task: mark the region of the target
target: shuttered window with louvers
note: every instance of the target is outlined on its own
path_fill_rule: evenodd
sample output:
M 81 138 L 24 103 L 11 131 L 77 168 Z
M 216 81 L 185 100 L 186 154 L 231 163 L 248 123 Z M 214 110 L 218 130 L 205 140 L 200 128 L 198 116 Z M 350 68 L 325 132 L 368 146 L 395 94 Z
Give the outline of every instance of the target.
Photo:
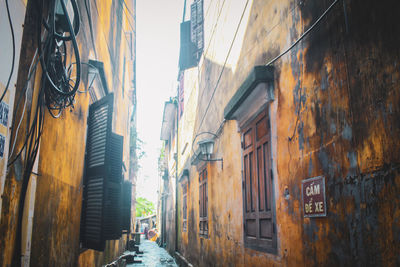
M 105 244 L 105 240 L 118 239 L 121 235 L 121 215 L 120 211 L 121 203 L 122 177 L 122 157 L 123 137 L 112 133 L 113 98 L 113 94 L 110 94 L 89 106 L 88 128 L 86 146 L 85 171 L 83 197 L 81 221 L 81 240 L 83 247 L 103 251 Z
M 132 183 L 129 181 L 125 181 L 123 182 L 122 201 L 122 205 L 121 209 L 122 217 L 122 222 L 121 227 L 122 225 L 122 230 L 125 230 L 130 231 L 131 208 L 132 188 Z
M 108 177 L 106 185 L 105 206 L 104 231 L 104 238 L 107 240 L 119 239 L 122 233 L 121 228 L 121 216 L 122 194 L 122 172 L 123 140 L 123 136 L 118 135 L 114 133 L 111 133 L 110 138 L 107 149 L 108 152 L 106 156 L 107 156 L 106 168 L 108 173 Z

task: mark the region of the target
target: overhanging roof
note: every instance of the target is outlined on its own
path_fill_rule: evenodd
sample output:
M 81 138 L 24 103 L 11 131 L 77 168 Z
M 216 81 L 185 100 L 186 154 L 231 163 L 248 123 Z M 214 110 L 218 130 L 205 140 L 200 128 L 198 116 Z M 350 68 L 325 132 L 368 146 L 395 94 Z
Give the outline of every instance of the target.
M 104 70 L 104 66 L 103 62 L 98 61 L 89 59 L 89 64 L 94 67 L 97 68 L 101 81 L 102 86 L 104 91 L 104 94 L 107 95 L 110 91 L 108 87 L 108 86 Z
M 224 118 L 228 120 L 237 119 L 237 115 L 238 111 L 240 112 L 241 107 L 248 107 L 252 105 L 257 101 L 260 101 L 260 98 L 270 98 L 269 100 L 273 99 L 273 92 L 269 92 L 272 87 L 268 88 L 265 86 L 258 86 L 259 84 L 264 83 L 272 83 L 274 78 L 272 66 L 255 66 L 250 73 L 246 79 L 234 95 L 230 100 L 226 106 L 224 110 Z
M 169 140 L 170 134 L 173 129 L 174 125 L 174 122 L 176 118 L 176 104 L 171 101 L 167 101 L 164 106 L 163 119 L 162 123 L 161 130 L 160 140 Z
M 189 171 L 188 169 L 184 169 L 179 177 L 179 181 L 180 183 L 184 181 L 186 179 L 188 179 L 189 175 Z

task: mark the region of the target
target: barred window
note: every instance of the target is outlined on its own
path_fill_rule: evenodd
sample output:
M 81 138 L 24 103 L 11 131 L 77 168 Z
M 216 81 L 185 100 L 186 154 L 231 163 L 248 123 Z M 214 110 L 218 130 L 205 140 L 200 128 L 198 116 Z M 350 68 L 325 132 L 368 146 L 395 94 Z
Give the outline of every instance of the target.
M 208 237 L 208 196 L 207 175 L 207 169 L 205 168 L 200 172 L 199 177 L 199 230 L 200 236 Z
M 185 233 L 187 230 L 187 183 L 183 183 L 182 186 L 182 229 Z

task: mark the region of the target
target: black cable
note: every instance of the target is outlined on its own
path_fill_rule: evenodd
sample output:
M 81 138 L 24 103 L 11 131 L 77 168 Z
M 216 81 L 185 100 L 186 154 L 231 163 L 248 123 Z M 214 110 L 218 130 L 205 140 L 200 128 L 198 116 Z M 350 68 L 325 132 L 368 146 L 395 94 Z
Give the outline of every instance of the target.
M 74 32 L 69 17 L 67 16 L 67 20 L 69 27 L 71 31 L 72 38 L 71 39 L 73 45 L 75 58 L 77 63 L 77 80 L 75 84 L 74 89 L 66 92 L 58 87 L 50 76 L 48 68 L 48 63 L 50 62 L 45 62 L 45 57 L 40 57 L 42 69 L 46 76 L 50 86 L 52 86 L 55 91 L 60 94 L 64 96 L 71 96 L 75 94 L 79 86 L 80 80 L 80 60 L 79 51 Z M 55 49 L 57 47 L 54 47 L 57 40 L 54 36 L 55 34 L 54 23 L 50 30 L 53 31 L 49 33 L 45 47 L 45 55 L 51 52 L 51 48 Z M 38 41 L 39 43 L 39 55 L 43 54 L 40 37 L 41 35 L 41 24 L 38 25 L 39 29 Z M 60 1 L 62 7 L 64 12 L 67 13 L 64 1 Z M 55 16 L 52 13 L 50 21 Z M 50 56 L 47 60 L 51 60 Z M 55 9 L 55 4 L 53 8 Z M 75 0 L 70 0 L 73 1 Z
M 200 129 L 208 111 L 213 98 L 217 89 L 223 73 L 230 54 L 240 27 L 241 23 L 248 5 L 249 1 L 250 0 L 247 0 L 240 19 L 237 27 L 232 41 L 223 65 L 215 86 L 203 116 L 198 128 L 198 129 L 197 133 Z
M 73 108 L 75 95 L 79 88 L 81 72 L 80 56 L 76 38 L 75 30 L 79 30 L 80 25 L 79 14 L 75 0 L 71 0 L 74 11 L 74 17 L 75 27 L 72 26 L 64 1 L 59 1 L 67 22 L 70 35 L 66 39 L 63 32 L 63 34 L 56 32 L 56 27 L 55 14 L 57 1 L 55 0 L 49 4 L 49 13 L 47 21 L 42 21 L 42 16 L 38 19 L 42 22 L 37 25 L 39 33 L 37 37 L 39 57 L 43 72 L 42 78 L 45 82 L 45 94 L 44 92 L 45 103 L 50 114 L 54 118 L 59 118 L 64 108 L 72 106 Z M 76 80 L 71 79 L 72 72 L 67 70 L 66 66 L 67 50 L 66 42 L 71 41 L 72 46 L 77 66 L 76 71 Z M 42 31 L 42 24 L 44 25 L 44 29 L 47 30 L 45 39 L 43 43 L 40 39 Z M 42 5 L 38 5 L 40 10 L 39 13 L 43 14 L 43 0 Z
M 27 146 L 29 141 L 29 139 L 35 132 L 36 123 L 38 119 L 38 113 L 39 107 L 42 108 L 41 106 L 43 105 L 43 101 L 41 99 L 40 94 L 39 92 L 39 97 L 35 113 L 35 117 L 34 117 L 30 128 L 27 134 L 23 145 L 20 150 L 14 158 L 13 160 L 9 161 L 9 164 L 8 162 L 7 167 L 10 167 L 21 155 L 24 150 Z M 44 91 L 43 90 L 42 87 L 41 85 L 40 92 Z M 22 95 L 25 93 L 23 92 L 20 94 Z M 21 96 L 18 98 L 21 99 Z
M 290 46 L 284 51 L 280 54 L 268 62 L 265 66 L 268 66 L 275 62 L 277 60 L 288 52 L 302 40 L 315 26 L 319 24 L 319 23 L 333 7 L 334 5 L 338 3 L 339 0 L 335 0 L 323 13 L 305 32 Z
M 71 0 L 71 4 L 73 9 L 74 14 L 74 18 L 73 25 L 74 23 L 73 30 L 73 34 L 71 31 L 71 27 L 70 27 L 69 36 L 64 36 L 63 34 L 65 33 L 60 34 L 55 31 L 54 33 L 58 40 L 59 39 L 65 41 L 70 41 L 73 37 L 78 35 L 80 28 L 80 14 L 75 0 Z M 72 23 L 69 19 L 69 15 L 64 2 L 60 0 L 61 5 L 65 16 L 69 22 L 69 27 Z M 55 20 L 55 15 L 54 17 L 54 21 L 53 22 L 55 26 Z M 56 5 L 56 3 L 58 1 L 54 1 Z
M 312 32 L 310 31 L 316 27 L 320 22 L 339 1 L 340 0 L 335 0 L 322 14 L 299 38 L 290 46 L 284 51 L 280 54 L 268 62 L 265 66 L 269 66 L 292 49 L 295 46 L 309 33 Z M 198 130 L 200 129 L 207 113 L 212 100 L 216 90 L 219 84 L 220 79 L 224 70 L 225 64 L 224 62 L 224 65 L 217 81 L 217 83 L 215 87 L 211 97 L 209 101 L 203 117 L 199 125 Z M 229 57 L 229 52 L 228 55 Z
M 88 0 L 84 0 L 85 7 L 88 18 L 90 34 L 93 48 L 94 50 L 95 56 L 97 59 L 97 53 L 95 45 L 94 40 L 93 28 L 91 15 L 90 2 L 88 4 Z
M 34 119 L 33 119 L 29 133 L 26 138 L 24 145 L 26 149 L 26 158 L 24 166 L 21 189 L 19 197 L 18 216 L 16 238 L 16 242 L 12 262 L 12 266 L 21 266 L 21 258 L 22 254 L 21 251 L 22 243 L 21 245 L 22 231 L 23 209 L 24 209 L 25 199 L 30 178 L 36 159 L 39 148 L 39 143 L 43 130 L 45 114 L 43 108 L 43 96 L 44 92 L 43 88 L 44 84 L 44 80 L 42 78 L 41 83 L 39 90 L 38 101 L 36 106 Z M 21 148 L 20 154 L 23 150 Z
M 15 61 L 15 40 L 14 31 L 10 14 L 8 0 L 5 0 L 8 18 L 9 23 L 12 37 L 12 45 L 13 49 L 12 58 L 12 62 L 11 69 L 7 83 L 4 91 L 0 98 L 0 103 L 2 102 L 8 90 L 10 81 L 12 77 L 14 69 Z
M 184 0 L 183 14 L 182 17 L 182 24 L 185 20 L 186 12 L 186 0 Z
M 129 19 L 129 18 L 124 8 L 123 9 L 124 14 L 125 12 L 126 18 L 130 27 L 131 28 L 132 32 L 135 32 L 135 30 Z M 134 17 L 132 13 L 126 4 L 124 0 L 122 0 L 125 5 L 126 8 L 131 15 L 134 20 Z
M 92 22 L 91 14 L 90 3 L 88 3 L 88 0 L 84 0 L 85 7 L 88 18 L 91 40 L 95 55 L 96 60 L 97 58 L 97 53 L 95 44 L 94 39 L 93 29 Z M 126 7 L 128 11 L 134 20 L 134 15 L 133 15 L 131 10 L 128 7 L 124 1 L 123 3 Z M 127 19 L 132 32 L 135 32 L 131 23 L 129 20 L 128 16 Z M 131 46 L 131 44 L 129 41 L 126 36 L 126 32 L 124 30 L 125 36 L 124 34 L 125 39 L 127 42 L 128 46 Z M 124 10 L 125 15 L 127 16 L 126 12 Z M 84 91 L 80 91 L 78 92 L 82 92 Z
M 79 90 L 77 91 L 80 93 L 84 93 L 88 92 L 89 88 L 90 89 L 94 82 L 98 74 L 99 73 L 95 73 L 95 74 L 94 78 L 90 81 L 90 83 L 87 88 L 88 89 L 83 91 Z M 97 69 L 97 67 L 89 63 L 83 62 L 81 62 L 81 65 L 85 65 L 91 68 L 96 69 Z M 71 63 L 68 67 L 68 71 L 72 70 L 73 67 L 71 67 L 77 63 L 75 62 Z
M 38 154 L 40 142 L 44 127 L 45 111 L 46 106 L 51 116 L 56 117 L 61 113 L 64 108 L 73 104 L 75 94 L 78 89 L 80 81 L 80 61 L 79 52 L 76 40 L 75 30 L 79 30 L 79 15 L 77 11 L 75 0 L 71 0 L 75 6 L 74 11 L 76 19 L 75 27 L 72 26 L 63 0 L 58 3 L 60 3 L 68 25 L 70 35 L 65 37 L 63 33 L 56 32 L 56 27 L 54 18 L 56 5 L 57 0 L 53 0 L 49 5 L 49 14 L 47 20 L 43 20 L 43 6 L 45 1 L 43 0 L 37 4 L 39 16 L 37 22 L 37 42 L 39 59 L 42 69 L 42 75 L 38 91 L 36 107 L 31 112 L 34 116 L 28 127 L 28 131 L 22 147 L 14 159 L 8 163 L 8 167 L 12 165 L 22 154 L 25 150 L 24 172 L 23 173 L 21 189 L 19 197 L 18 216 L 15 247 L 13 255 L 12 266 L 21 266 L 21 252 L 22 220 L 26 194 L 31 174 Z M 67 71 L 66 67 L 67 61 L 67 47 L 65 42 L 71 41 L 77 66 L 76 73 L 76 81 L 71 80 L 72 70 Z M 42 44 L 42 24 L 47 32 L 44 32 L 44 41 Z M 17 103 L 18 104 L 28 86 L 25 86 Z M 55 110 L 59 111 L 57 115 L 52 112 Z M 28 73 L 28 82 L 32 73 Z
M 27 93 L 29 83 L 32 77 L 36 70 L 36 68 L 40 60 L 36 60 L 36 52 L 31 64 L 28 74 L 27 79 L 21 93 L 20 94 L 17 101 L 15 103 L 14 113 L 15 113 L 13 116 L 15 119 L 16 115 L 16 111 L 19 110 L 19 106 L 23 96 L 25 95 L 25 101 L 23 110 L 15 133 L 14 132 L 15 123 L 17 123 L 16 120 L 13 120 L 11 126 L 10 132 L 15 134 L 14 136 L 13 143 L 10 139 L 10 144 L 12 143 L 11 149 L 9 153 L 8 161 L 9 160 L 10 160 L 13 154 L 17 138 L 18 138 L 18 133 L 20 125 L 22 121 L 25 111 L 27 98 L 26 100 L 26 91 Z M 8 165 L 6 166 L 8 167 L 12 164 Z
M 135 19 L 135 15 L 133 13 L 129 8 L 125 1 L 126 0 L 122 0 L 122 1 L 129 13 L 133 19 Z
M 204 56 L 205 59 L 207 55 L 207 54 L 213 40 L 214 35 L 216 31 L 218 23 L 220 16 L 222 13 L 223 8 L 225 3 L 225 0 L 224 0 L 220 8 L 217 16 L 216 21 L 213 27 L 213 29 L 210 36 L 209 41 L 207 45 L 207 47 L 203 54 Z M 202 99 L 206 90 L 203 90 L 202 94 L 201 95 L 200 99 Z M 204 65 L 204 60 L 203 63 Z

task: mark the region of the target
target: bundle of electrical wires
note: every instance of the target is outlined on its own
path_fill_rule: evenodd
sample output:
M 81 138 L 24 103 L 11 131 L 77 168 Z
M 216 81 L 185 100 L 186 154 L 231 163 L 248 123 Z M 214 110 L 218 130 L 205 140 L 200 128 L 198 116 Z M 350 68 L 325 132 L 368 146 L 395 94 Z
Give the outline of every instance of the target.
M 24 95 L 25 97 L 25 103 L 21 118 L 16 129 L 16 134 L 8 163 L 8 168 L 24 155 L 23 166 L 23 173 L 21 191 L 19 198 L 19 213 L 16 240 L 16 244 L 13 257 L 13 266 L 20 266 L 21 254 L 22 217 L 25 198 L 29 182 L 39 149 L 40 141 L 43 131 L 46 107 L 50 114 L 55 118 L 59 117 L 64 109 L 68 107 L 73 107 L 75 95 L 79 88 L 81 71 L 81 65 L 76 36 L 79 31 L 80 23 L 80 17 L 77 5 L 75 0 L 40 0 L 36 0 L 38 9 L 37 34 L 37 52 L 33 58 L 29 71 L 27 81 L 16 103 L 17 108 Z M 19 128 L 25 113 L 28 89 L 31 78 L 39 65 L 40 62 L 42 74 L 38 90 L 32 90 L 31 115 L 25 115 L 28 121 L 28 127 L 24 142 L 18 153 L 11 159 L 14 149 Z M 67 1 L 71 4 L 74 16 L 72 23 L 65 3 Z M 69 50 L 73 56 L 68 57 Z
M 12 160 L 11 157 L 15 146 L 16 138 L 15 136 L 8 164 L 10 167 L 21 155 L 25 150 L 25 164 L 24 168 L 27 176 L 31 174 L 38 150 L 40 138 L 42 134 L 45 115 L 45 106 L 54 118 L 59 117 L 64 109 L 73 105 L 75 95 L 79 88 L 80 80 L 81 66 L 79 52 L 76 39 L 76 35 L 79 31 L 80 24 L 78 7 L 75 0 L 70 0 L 74 14 L 73 27 L 64 0 L 55 0 L 49 1 L 41 0 L 37 0 L 38 13 L 37 32 L 37 52 L 38 56 L 35 54 L 29 71 L 27 83 L 23 89 L 26 93 L 28 89 L 27 86 L 39 62 L 42 69 L 42 75 L 38 92 L 34 97 L 38 100 L 31 102 L 37 104 L 33 107 L 29 128 L 22 147 Z M 71 42 L 75 61 L 67 66 L 67 60 L 68 42 Z M 60 26 L 60 15 L 57 17 L 56 13 L 61 7 L 64 24 Z M 24 111 L 17 128 L 17 134 L 24 115 L 26 103 L 25 99 Z M 20 96 L 16 104 L 18 107 L 24 94 L 23 92 Z M 48 11 L 45 19 L 44 17 L 44 8 Z M 75 73 L 73 66 L 76 66 Z
M 38 48 L 40 63 L 43 72 L 42 77 L 44 92 L 44 103 L 52 116 L 56 118 L 60 116 L 63 110 L 68 107 L 73 107 L 75 95 L 79 87 L 81 71 L 81 67 L 79 51 L 76 39 L 80 27 L 79 12 L 75 0 L 69 0 L 73 9 L 74 19 L 72 23 L 66 7 L 65 0 L 55 0 L 48 2 L 42 0 L 42 3 L 38 5 L 40 9 L 38 28 L 37 41 L 38 39 Z M 75 61 L 67 65 L 69 48 L 67 45 L 70 41 Z M 49 3 L 47 19 L 43 18 L 44 2 Z M 42 28 L 45 32 L 45 37 L 43 41 L 41 40 L 42 32 Z M 60 8 L 62 12 L 60 16 Z

